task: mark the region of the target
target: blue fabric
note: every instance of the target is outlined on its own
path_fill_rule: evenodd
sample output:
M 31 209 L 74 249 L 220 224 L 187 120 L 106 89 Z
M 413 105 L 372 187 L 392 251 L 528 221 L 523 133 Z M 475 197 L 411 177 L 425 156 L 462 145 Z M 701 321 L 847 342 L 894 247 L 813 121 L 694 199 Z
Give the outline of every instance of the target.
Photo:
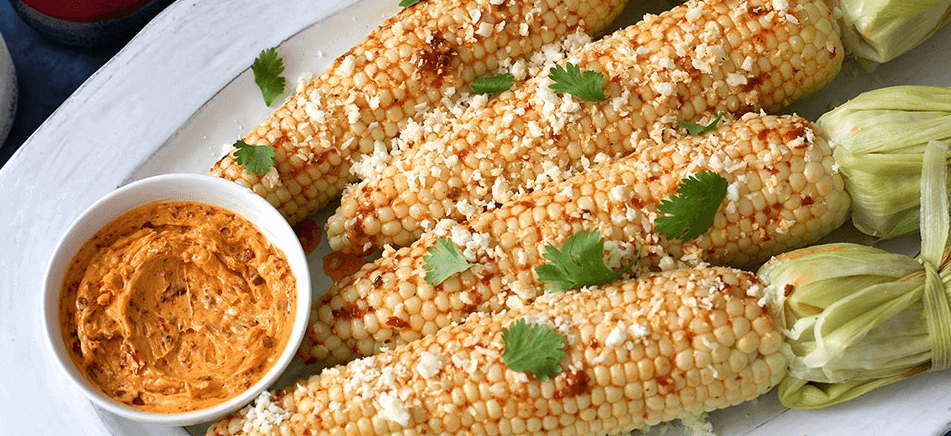
M 18 107 L 11 131 L 0 149 L 0 165 L 4 165 L 20 146 L 53 112 L 70 95 L 91 75 L 120 50 L 122 42 L 110 46 L 94 48 L 77 48 L 58 43 L 43 36 L 23 22 L 8 1 L 0 0 L 0 33 L 5 41 L 14 63 L 18 82 Z M 49 144 L 48 146 L 68 146 L 68 144 Z

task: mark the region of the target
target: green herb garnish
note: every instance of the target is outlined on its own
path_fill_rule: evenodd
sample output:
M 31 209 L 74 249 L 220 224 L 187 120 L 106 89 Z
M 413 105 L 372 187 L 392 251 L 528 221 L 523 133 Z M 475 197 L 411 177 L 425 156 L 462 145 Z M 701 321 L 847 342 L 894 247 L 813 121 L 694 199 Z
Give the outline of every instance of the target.
M 475 79 L 471 85 L 473 91 L 480 94 L 502 92 L 510 89 L 514 84 L 514 76 L 508 73 L 504 73 L 499 75 Z
M 568 237 L 560 250 L 550 244 L 546 245 L 546 252 L 542 255 L 551 262 L 535 267 L 535 271 L 541 281 L 546 284 L 546 289 L 551 292 L 556 292 L 606 283 L 616 280 L 634 265 L 636 259 L 620 270 L 616 272 L 611 271 L 604 262 L 604 240 L 596 229 L 581 231 Z
M 260 89 L 266 105 L 270 106 L 275 99 L 285 92 L 286 83 L 286 79 L 280 75 L 284 72 L 284 64 L 282 59 L 274 48 L 263 50 L 258 58 L 253 62 L 252 69 L 256 83 Z
M 437 240 L 435 245 L 427 248 L 428 254 L 423 258 L 424 262 L 424 268 L 427 272 L 425 276 L 426 282 L 434 286 L 440 284 L 452 275 L 465 271 L 472 267 L 475 264 L 469 263 L 450 238 L 446 237 Z
M 683 180 L 678 188 L 677 193 L 664 200 L 658 206 L 658 210 L 668 215 L 656 218 L 656 232 L 666 234 L 669 239 L 678 239 L 682 241 L 691 240 L 702 234 L 713 225 L 716 212 L 726 196 L 728 183 L 726 179 L 712 171 L 706 171 L 688 177 Z
M 565 68 L 557 66 L 551 68 L 549 78 L 554 82 L 548 87 L 556 92 L 570 94 L 587 101 L 605 101 L 606 97 L 603 90 L 603 74 L 592 71 L 586 71 L 582 72 L 578 66 L 568 62 Z
M 723 114 L 720 112 L 714 121 L 710 124 L 706 126 L 687 122 L 682 120 L 676 120 L 679 126 L 686 129 L 690 135 L 697 136 L 709 131 L 715 129 L 717 125 L 721 120 Z
M 410 7 L 421 1 L 422 0 L 401 0 L 399 4 L 399 6 L 406 8 Z
M 236 149 L 233 153 L 235 160 L 239 165 L 243 165 L 246 171 L 258 174 L 267 174 L 273 165 L 273 158 L 275 154 L 274 147 L 267 145 L 252 145 L 245 143 L 242 139 L 233 144 Z
M 530 372 L 538 379 L 545 380 L 556 375 L 560 370 L 559 362 L 565 354 L 564 349 L 564 338 L 555 330 L 547 326 L 528 322 L 523 318 L 502 329 L 502 339 L 504 343 L 502 358 L 510 370 L 522 372 Z

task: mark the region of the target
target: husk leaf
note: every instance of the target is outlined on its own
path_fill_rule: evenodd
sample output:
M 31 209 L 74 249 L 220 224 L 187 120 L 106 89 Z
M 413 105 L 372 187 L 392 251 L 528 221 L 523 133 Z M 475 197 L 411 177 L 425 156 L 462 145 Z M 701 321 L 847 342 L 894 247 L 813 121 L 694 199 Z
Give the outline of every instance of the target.
M 787 356 L 787 375 L 779 387 L 779 398 L 784 405 L 795 408 L 819 408 L 846 401 L 872 390 L 926 370 L 949 368 L 951 361 L 951 307 L 948 302 L 948 290 L 951 286 L 951 252 L 947 244 L 951 226 L 948 210 L 946 175 L 947 145 L 931 142 L 925 149 L 923 160 L 923 186 L 919 195 L 923 205 L 922 254 L 916 259 L 857 244 L 827 244 L 794 251 L 773 258 L 758 271 L 774 301 L 781 309 L 780 322 L 787 339 L 782 350 Z
M 833 5 L 836 9 L 844 46 L 848 52 L 855 56 L 870 70 L 878 64 L 884 63 L 910 50 L 933 35 L 937 30 L 951 19 L 951 0 L 832 0 Z
M 889 238 L 918 229 L 922 162 L 926 144 L 933 140 L 951 141 L 951 88 L 923 86 L 894 86 L 866 92 L 825 114 L 816 123 L 819 134 L 826 136 L 834 150 L 835 161 L 845 178 L 846 188 L 853 200 L 852 223 L 863 233 L 882 238 Z M 951 153 L 946 153 L 946 165 L 951 165 Z M 945 181 L 951 185 L 951 176 Z

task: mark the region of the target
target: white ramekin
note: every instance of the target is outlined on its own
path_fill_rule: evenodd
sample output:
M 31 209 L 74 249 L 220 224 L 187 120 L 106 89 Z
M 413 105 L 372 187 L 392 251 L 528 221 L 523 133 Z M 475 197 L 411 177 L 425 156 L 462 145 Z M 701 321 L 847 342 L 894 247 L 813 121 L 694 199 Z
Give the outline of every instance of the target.
M 306 330 L 311 301 L 311 290 L 308 264 L 300 243 L 292 228 L 278 211 L 265 200 L 248 189 L 229 181 L 211 176 L 195 174 L 166 174 L 141 180 L 121 187 L 96 202 L 77 218 L 60 241 L 51 259 L 46 276 L 43 309 L 43 322 L 52 354 L 74 384 L 97 405 L 114 414 L 137 421 L 165 425 L 190 425 L 218 418 L 247 404 L 277 379 L 293 358 Z M 297 282 L 297 302 L 293 329 L 287 345 L 274 365 L 263 377 L 243 393 L 213 407 L 182 413 L 157 413 L 138 410 L 109 398 L 86 379 L 72 362 L 61 333 L 58 307 L 65 269 L 81 245 L 110 221 L 126 211 L 149 203 L 167 201 L 194 201 L 225 208 L 247 219 L 259 228 L 286 256 Z

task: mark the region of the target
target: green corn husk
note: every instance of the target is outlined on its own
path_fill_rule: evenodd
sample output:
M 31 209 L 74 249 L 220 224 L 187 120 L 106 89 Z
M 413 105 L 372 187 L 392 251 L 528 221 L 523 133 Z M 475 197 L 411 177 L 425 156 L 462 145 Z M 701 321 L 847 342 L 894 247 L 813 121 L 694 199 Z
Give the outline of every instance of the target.
M 869 70 L 877 64 L 884 63 L 908 51 L 933 35 L 937 30 L 951 19 L 951 0 L 833 0 L 833 5 L 840 14 L 838 18 L 842 35 L 843 43 L 847 51 L 857 57 Z
M 852 218 L 854 226 L 864 233 L 881 238 L 887 238 L 917 230 L 919 219 L 919 198 L 922 158 L 925 146 L 930 140 L 951 141 L 951 88 L 924 86 L 894 86 L 866 92 L 821 116 L 816 123 L 819 133 L 828 137 L 837 164 L 845 177 L 846 188 L 853 198 Z M 951 152 L 946 163 L 951 164 Z
M 926 154 L 925 183 L 920 195 L 925 201 L 922 235 L 922 253 L 917 259 L 858 244 L 826 244 L 793 251 L 770 260 L 759 271 L 759 275 L 766 284 L 774 315 L 787 337 L 783 350 L 788 360 L 788 373 L 778 387 L 780 401 L 789 408 L 820 408 L 851 399 L 877 388 L 927 370 L 939 370 L 951 367 L 951 310 L 948 303 L 948 290 L 951 286 L 951 250 L 946 248 L 951 220 L 948 214 L 947 187 L 940 182 L 946 179 L 945 146 L 930 145 Z

